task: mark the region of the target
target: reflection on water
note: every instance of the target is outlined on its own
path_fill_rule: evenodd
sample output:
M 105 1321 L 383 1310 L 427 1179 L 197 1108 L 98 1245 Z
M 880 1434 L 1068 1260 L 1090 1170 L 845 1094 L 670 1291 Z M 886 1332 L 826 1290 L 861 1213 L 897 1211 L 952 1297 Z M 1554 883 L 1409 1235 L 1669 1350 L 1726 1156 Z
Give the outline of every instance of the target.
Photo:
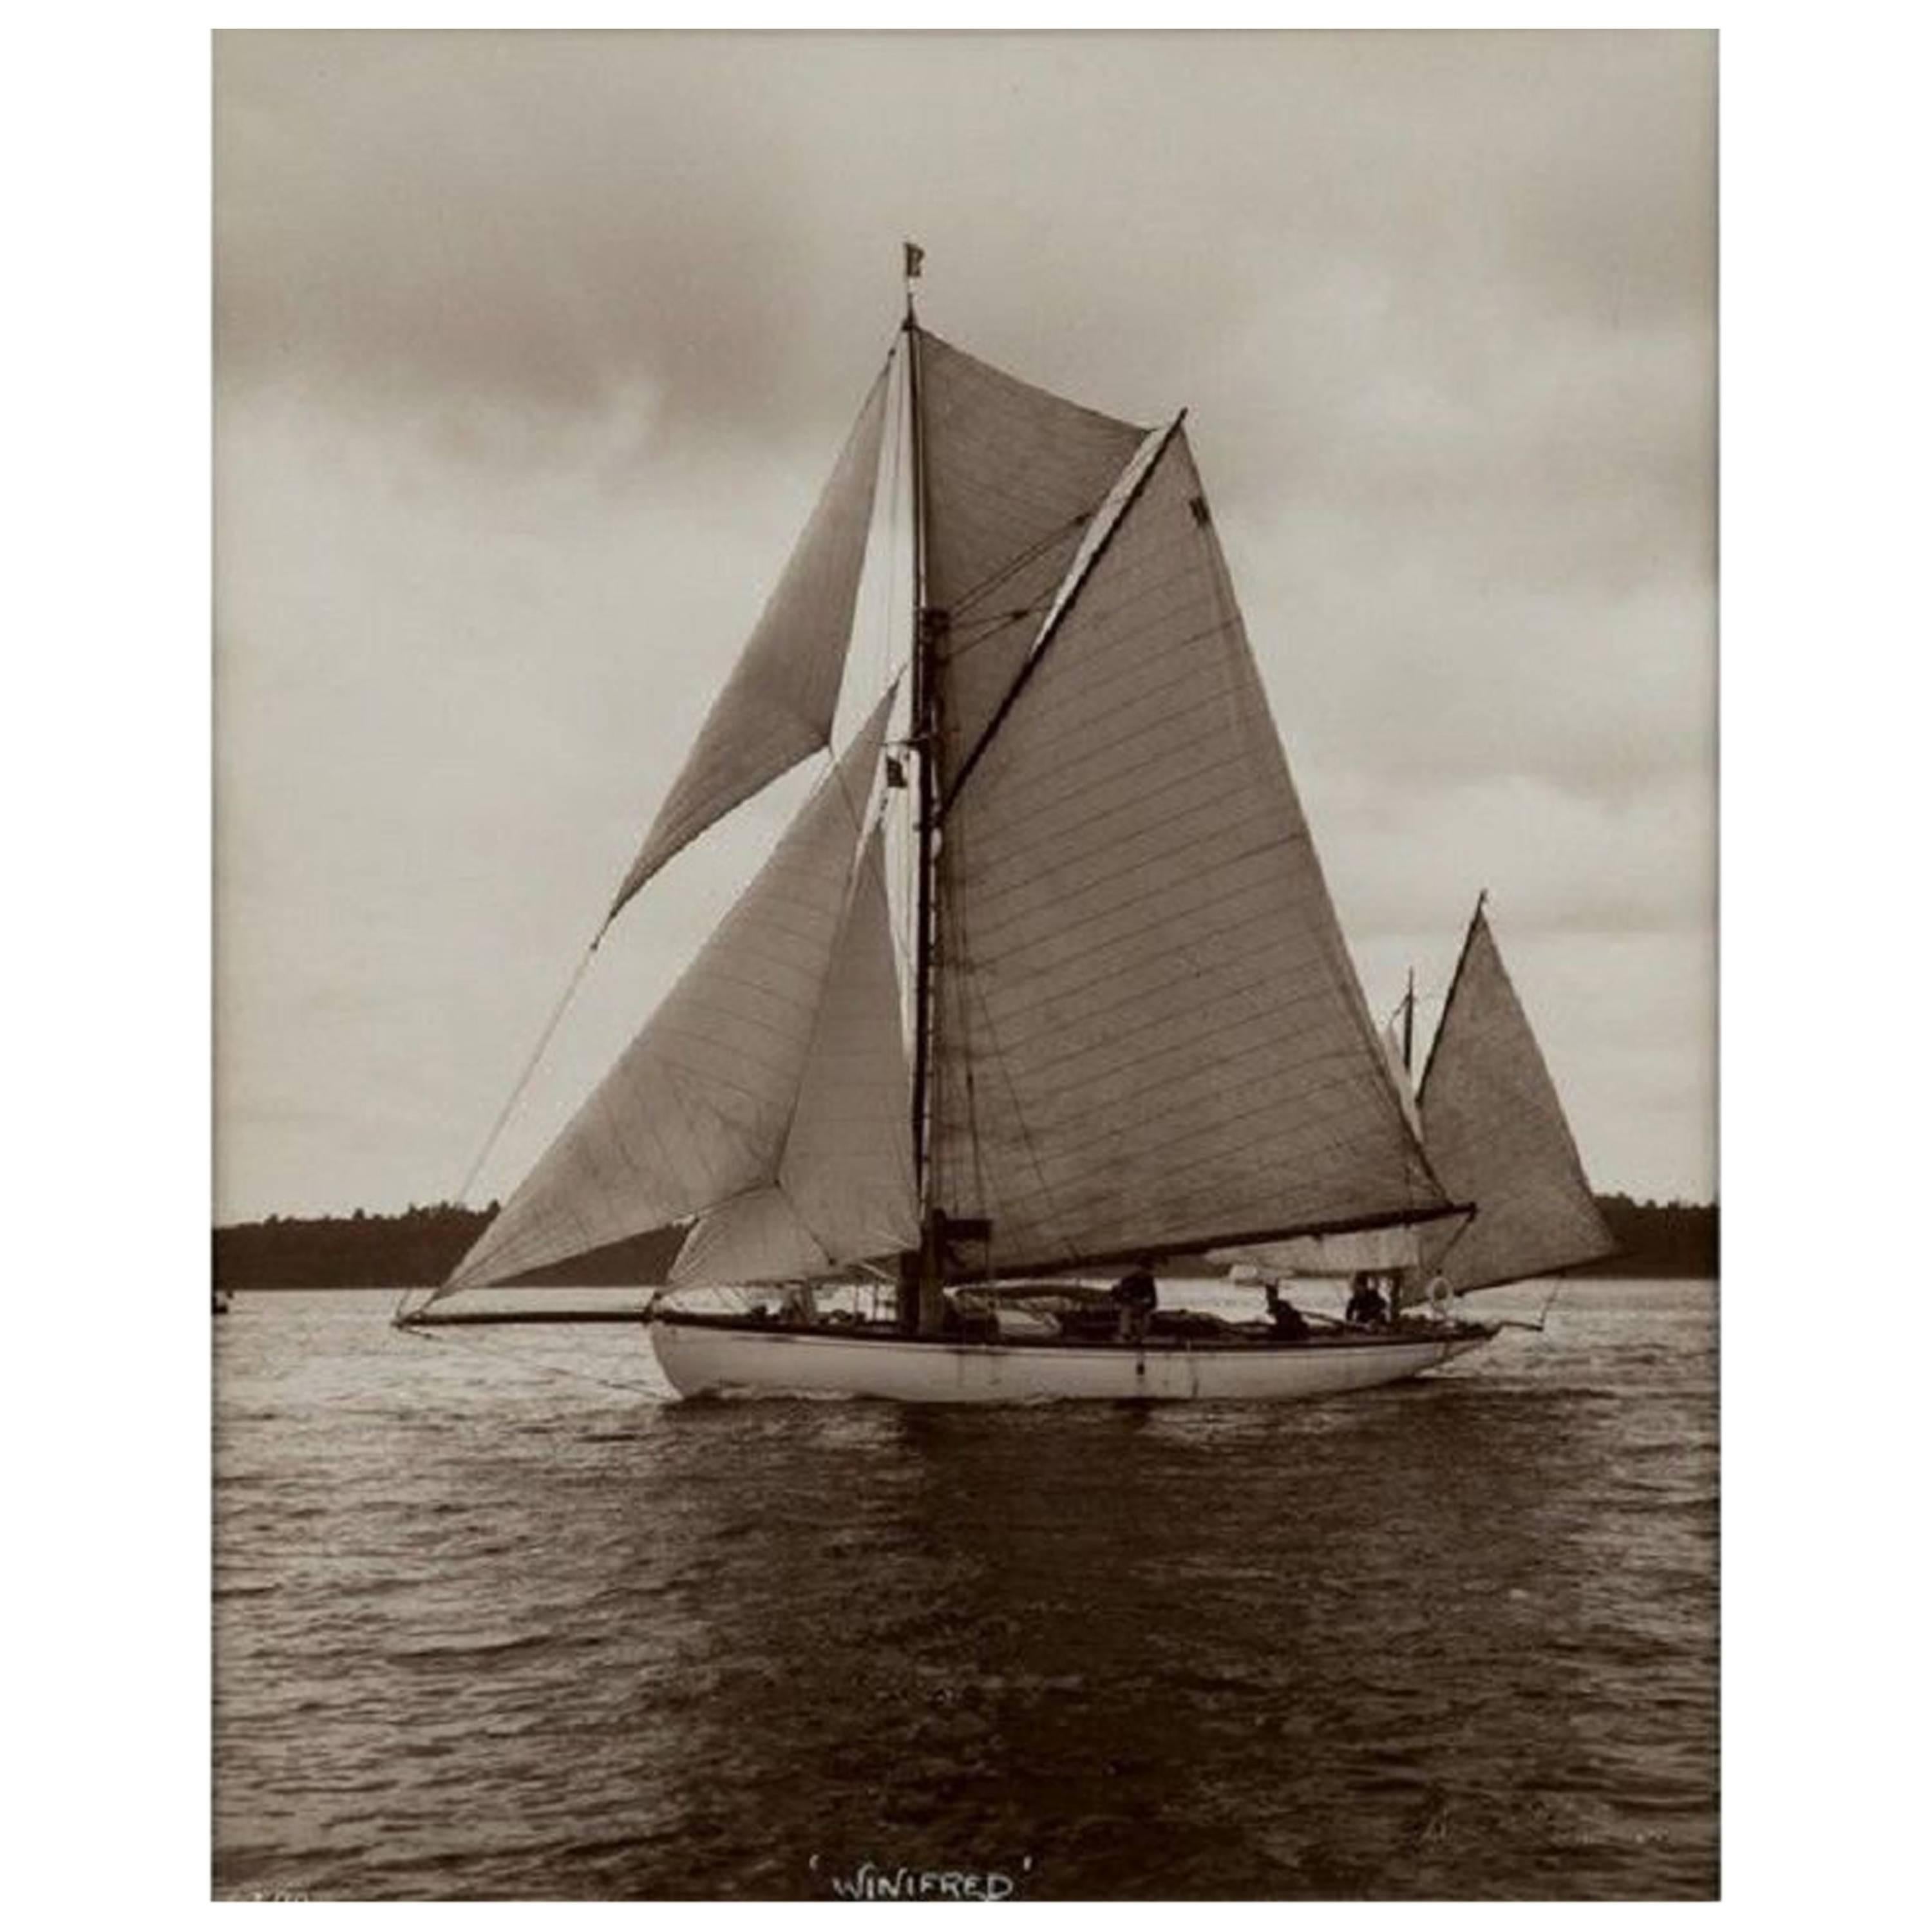
M 1708 1283 L 1572 1284 L 1542 1337 L 1517 1334 L 1433 1379 L 1307 1406 L 908 1410 L 850 1402 L 668 1402 L 638 1334 L 625 1328 L 466 1331 L 430 1342 L 392 1334 L 377 1295 L 248 1295 L 218 1327 L 216 1891 L 347 1897 L 814 1897 L 862 1865 L 1010 1874 L 1018 1897 L 1711 1897 L 1717 1887 L 1715 1294 Z

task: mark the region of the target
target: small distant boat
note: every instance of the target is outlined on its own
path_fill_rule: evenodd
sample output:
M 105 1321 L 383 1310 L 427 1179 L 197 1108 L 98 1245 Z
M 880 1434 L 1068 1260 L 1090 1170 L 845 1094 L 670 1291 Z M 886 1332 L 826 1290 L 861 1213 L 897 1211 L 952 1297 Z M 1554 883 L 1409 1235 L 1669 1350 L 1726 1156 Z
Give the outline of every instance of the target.
M 1130 1340 L 1089 1323 L 968 1308 L 971 1291 L 1012 1281 L 1313 1242 L 1330 1255 L 1439 1226 L 1447 1256 L 1480 1196 L 1450 1186 L 1366 1006 L 1270 715 L 1180 416 L 1150 430 L 1088 410 L 976 360 L 919 326 L 908 292 L 906 319 L 794 552 L 591 944 L 676 854 L 785 770 L 830 746 L 868 544 L 898 546 L 883 580 L 910 584 L 903 638 L 910 678 L 892 677 L 737 903 L 577 1114 L 433 1297 L 506 1281 L 652 1228 L 688 1228 L 648 1332 L 677 1391 L 778 1390 L 975 1403 L 1046 1398 L 1274 1400 L 1338 1394 L 1414 1376 L 1484 1343 L 1495 1328 L 1448 1316 L 1287 1337 L 1265 1324 L 1156 1322 Z M 692 1306 L 688 1290 L 789 1289 L 793 1317 Z M 868 1282 L 890 1289 L 890 1316 L 820 1315 L 824 1287 Z M 896 910 L 888 885 L 888 826 L 909 877 Z
M 1616 1252 L 1616 1244 L 1591 1189 L 1552 1076 L 1503 962 L 1486 912 L 1486 893 L 1480 896 L 1466 934 L 1424 1074 L 1411 1099 L 1411 1116 L 1443 1185 L 1478 1211 L 1456 1219 L 1390 1231 L 1367 1246 L 1358 1237 L 1338 1262 L 1318 1241 L 1249 1256 L 1301 1272 L 1334 1274 L 1354 1268 L 1380 1274 L 1392 1282 L 1396 1311 L 1422 1307 L 1438 1318 L 1450 1315 L 1461 1298 L 1485 1289 L 1552 1277 Z M 1413 978 L 1386 1040 L 1390 1063 L 1406 1098 L 1412 1058 L 1416 1000 Z M 1511 1319 L 1506 1325 L 1541 1327 Z
M 233 1298 L 232 1291 L 217 1286 L 213 1291 L 213 1315 L 220 1316 L 229 1312 L 232 1304 Z

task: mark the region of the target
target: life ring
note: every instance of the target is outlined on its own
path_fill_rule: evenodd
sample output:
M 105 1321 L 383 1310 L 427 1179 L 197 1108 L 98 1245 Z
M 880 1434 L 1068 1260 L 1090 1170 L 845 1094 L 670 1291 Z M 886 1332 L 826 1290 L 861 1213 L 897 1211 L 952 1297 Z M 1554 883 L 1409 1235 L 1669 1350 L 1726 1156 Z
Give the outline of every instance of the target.
M 1432 1312 L 1440 1318 L 1448 1316 L 1454 1299 L 1453 1292 L 1445 1277 L 1438 1274 L 1430 1280 L 1426 1290 L 1427 1298 Z

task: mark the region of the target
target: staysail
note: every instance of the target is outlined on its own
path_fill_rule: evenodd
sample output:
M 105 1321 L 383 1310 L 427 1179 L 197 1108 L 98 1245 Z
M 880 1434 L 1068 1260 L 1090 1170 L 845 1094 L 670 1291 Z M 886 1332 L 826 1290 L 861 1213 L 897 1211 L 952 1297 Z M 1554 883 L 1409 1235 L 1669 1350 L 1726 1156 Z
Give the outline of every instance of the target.
M 610 1072 L 479 1238 L 440 1293 L 510 1280 L 529 1270 L 694 1215 L 764 1184 L 775 1172 L 796 1108 L 850 890 L 859 836 L 874 789 L 892 694 L 890 691 L 810 798 L 753 881 Z
M 616 894 L 607 918 L 612 918 L 658 869 L 720 818 L 830 740 L 872 517 L 887 385 L 884 370 L 876 380 L 807 525 L 754 629 Z
M 1346 951 L 1246 639 L 1192 459 L 1178 426 L 1142 454 L 1136 488 L 1108 506 L 1108 526 L 1066 546 L 1081 580 L 994 704 L 953 775 L 941 824 L 936 1086 L 929 1143 L 935 1192 L 950 1214 L 988 1219 L 1000 1270 L 1426 1215 L 1446 1203 L 1404 1112 Z
M 890 925 L 880 828 L 875 824 L 857 868 L 785 1142 L 766 1185 L 703 1216 L 688 1237 L 670 1277 L 678 1284 L 770 1281 L 816 1274 L 836 1264 L 892 1256 L 917 1244 L 920 1232 L 909 1123 L 910 1084 Z
M 1475 1203 L 1473 1220 L 1424 1230 L 1424 1269 L 1442 1274 L 1456 1293 L 1544 1274 L 1612 1253 L 1616 1245 L 1595 1203 L 1552 1082 L 1479 903 L 1472 918 L 1418 1094 L 1426 1144 L 1436 1169 L 1456 1199 Z

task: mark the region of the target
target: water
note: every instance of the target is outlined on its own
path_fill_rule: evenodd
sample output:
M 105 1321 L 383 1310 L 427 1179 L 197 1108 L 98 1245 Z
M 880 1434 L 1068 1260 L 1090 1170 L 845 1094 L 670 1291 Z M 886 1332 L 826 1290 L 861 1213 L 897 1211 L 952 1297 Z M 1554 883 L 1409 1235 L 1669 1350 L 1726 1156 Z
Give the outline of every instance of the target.
M 215 1892 L 351 1898 L 827 1897 L 874 1870 L 972 1873 L 1022 1898 L 1711 1898 L 1718 1888 L 1716 1296 L 1710 1283 L 1589 1282 L 1566 1286 L 1543 1336 L 1516 1333 L 1436 1378 L 1378 1392 L 1288 1406 L 908 1410 L 854 1402 L 673 1402 L 630 1327 L 464 1330 L 430 1341 L 391 1332 L 384 1294 L 244 1294 L 216 1327 Z M 1534 1312 L 1542 1288 L 1485 1297 L 1485 1312 Z

